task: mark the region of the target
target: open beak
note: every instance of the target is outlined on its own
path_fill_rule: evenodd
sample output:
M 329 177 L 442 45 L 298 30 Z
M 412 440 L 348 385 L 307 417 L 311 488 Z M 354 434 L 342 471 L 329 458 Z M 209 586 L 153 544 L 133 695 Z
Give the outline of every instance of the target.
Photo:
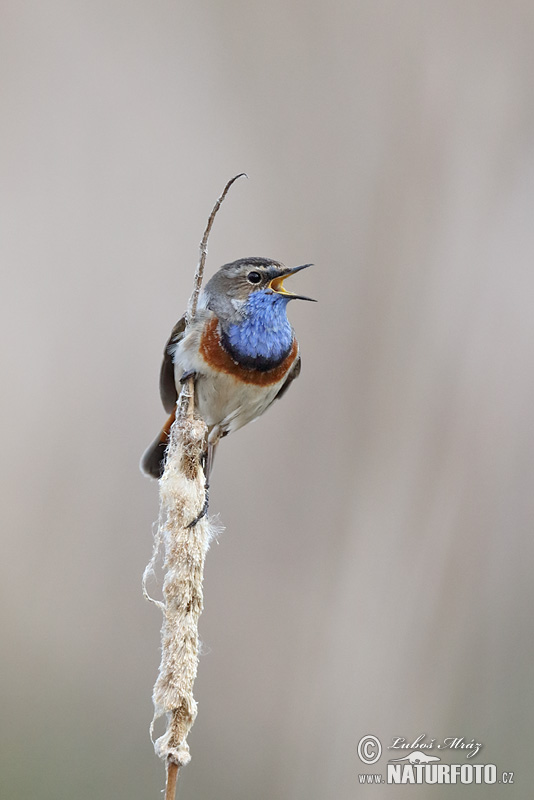
M 270 281 L 269 286 L 273 291 L 289 298 L 290 299 L 298 299 L 316 302 L 313 298 L 296 294 L 286 290 L 283 284 L 286 278 L 302 270 L 312 266 L 312 264 L 307 264 L 291 268 L 285 268 L 276 271 L 278 274 Z

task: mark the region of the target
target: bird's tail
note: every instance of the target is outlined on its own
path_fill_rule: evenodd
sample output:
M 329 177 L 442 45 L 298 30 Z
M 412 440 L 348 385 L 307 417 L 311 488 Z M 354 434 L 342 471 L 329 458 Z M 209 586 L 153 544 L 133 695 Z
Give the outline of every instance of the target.
M 140 468 L 143 473 L 148 476 L 157 479 L 161 478 L 164 470 L 166 453 L 170 430 L 175 418 L 175 408 L 158 436 L 151 444 L 144 453 L 140 462 Z M 218 440 L 213 443 L 208 443 L 206 452 L 204 456 L 203 466 L 207 484 L 209 481 Z
M 175 411 L 174 409 L 157 438 L 151 444 L 144 453 L 140 462 L 140 469 L 146 475 L 155 479 L 159 479 L 163 473 L 166 453 L 170 429 L 175 419 Z

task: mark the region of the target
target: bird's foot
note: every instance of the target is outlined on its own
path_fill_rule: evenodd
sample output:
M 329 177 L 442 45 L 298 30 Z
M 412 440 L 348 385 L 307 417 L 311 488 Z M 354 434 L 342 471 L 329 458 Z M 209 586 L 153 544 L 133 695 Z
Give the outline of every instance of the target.
M 185 384 L 189 378 L 196 378 L 196 374 L 195 370 L 188 370 L 181 375 L 180 382 L 181 384 Z
M 205 489 L 205 499 L 203 507 L 199 515 L 190 523 L 185 528 L 189 529 L 193 528 L 203 517 L 207 515 L 209 507 L 209 486 L 206 482 Z

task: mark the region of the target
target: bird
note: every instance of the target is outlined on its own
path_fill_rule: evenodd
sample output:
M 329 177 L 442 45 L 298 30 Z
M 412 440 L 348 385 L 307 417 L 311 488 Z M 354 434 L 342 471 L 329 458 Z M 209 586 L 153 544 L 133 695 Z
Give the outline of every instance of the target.
M 148 476 L 159 480 L 163 473 L 170 430 L 175 417 L 176 407 L 182 384 L 190 377 L 194 377 L 195 405 L 196 412 L 206 423 L 207 431 L 204 471 L 207 488 L 217 445 L 221 438 L 239 429 L 264 413 L 276 399 L 281 398 L 301 372 L 301 359 L 298 342 L 287 316 L 288 302 L 298 299 L 317 302 L 312 298 L 290 292 L 283 285 L 287 278 L 313 265 L 307 264 L 290 268 L 275 260 L 258 257 L 247 257 L 223 265 L 206 284 L 200 295 L 196 315 L 188 326 L 185 313 L 174 327 L 165 346 L 160 373 L 160 394 L 163 407 L 169 416 L 160 433 L 143 454 L 140 464 L 141 471 Z

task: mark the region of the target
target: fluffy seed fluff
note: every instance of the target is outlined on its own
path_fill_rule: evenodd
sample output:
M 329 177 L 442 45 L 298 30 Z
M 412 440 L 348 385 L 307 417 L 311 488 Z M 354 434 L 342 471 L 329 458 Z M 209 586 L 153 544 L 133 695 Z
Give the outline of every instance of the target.
M 167 715 L 167 728 L 164 734 L 154 742 L 156 755 L 181 767 L 190 761 L 187 737 L 197 715 L 197 705 L 193 695 L 193 687 L 197 672 L 199 655 L 198 620 L 203 608 L 203 594 L 202 589 L 204 562 L 214 530 L 207 514 L 191 528 L 186 527 L 201 513 L 205 499 L 205 478 L 200 462 L 206 439 L 206 424 L 197 418 L 182 417 L 172 427 L 165 470 L 160 482 L 160 516 L 156 533 L 153 556 L 143 575 L 144 595 L 152 601 L 146 589 L 146 581 L 153 572 L 162 544 L 164 551 L 164 563 L 163 602 L 155 601 L 163 612 L 161 664 L 153 692 L 154 716 L 151 727 L 151 736 L 155 721 L 163 715 Z

